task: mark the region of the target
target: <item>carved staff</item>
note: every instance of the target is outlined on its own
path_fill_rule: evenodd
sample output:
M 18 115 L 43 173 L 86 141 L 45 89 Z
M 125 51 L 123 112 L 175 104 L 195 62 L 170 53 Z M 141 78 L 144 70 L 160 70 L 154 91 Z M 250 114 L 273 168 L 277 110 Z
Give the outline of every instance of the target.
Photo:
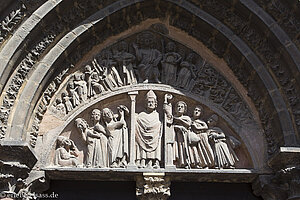
M 175 140 L 175 135 L 174 130 L 172 127 L 173 120 L 172 111 L 172 104 L 167 101 L 170 100 L 174 97 L 170 94 L 165 94 L 164 105 L 164 131 L 165 151 L 165 168 L 175 168 L 175 166 L 173 163 L 173 156 L 174 158 L 173 151 L 173 147 Z
M 135 124 L 136 120 L 135 117 L 136 111 L 135 113 L 136 101 L 136 96 L 138 93 L 138 91 L 134 91 L 132 92 L 128 92 L 128 94 L 130 98 L 131 102 L 130 117 L 130 146 L 129 159 L 128 168 L 136 168 L 135 161 L 136 158 L 135 153 L 136 152 L 135 145 Z

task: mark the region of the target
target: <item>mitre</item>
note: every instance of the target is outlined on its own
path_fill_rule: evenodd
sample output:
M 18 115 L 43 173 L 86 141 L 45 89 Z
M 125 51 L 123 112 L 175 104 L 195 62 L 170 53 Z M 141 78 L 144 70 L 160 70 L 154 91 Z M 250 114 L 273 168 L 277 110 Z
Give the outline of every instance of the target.
M 157 98 L 156 94 L 152 91 L 154 90 L 151 90 L 147 93 L 146 98 L 147 99 L 152 98 L 157 99 Z

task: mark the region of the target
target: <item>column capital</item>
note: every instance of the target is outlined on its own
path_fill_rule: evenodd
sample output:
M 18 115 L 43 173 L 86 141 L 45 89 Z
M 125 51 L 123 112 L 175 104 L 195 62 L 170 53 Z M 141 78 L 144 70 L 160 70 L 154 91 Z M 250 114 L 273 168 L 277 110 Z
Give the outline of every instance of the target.
M 143 173 L 143 175 L 142 176 L 138 176 L 136 180 L 136 195 L 138 199 L 143 200 L 167 200 L 171 195 L 170 190 L 171 180 L 170 182 L 170 177 L 166 177 L 164 173 Z

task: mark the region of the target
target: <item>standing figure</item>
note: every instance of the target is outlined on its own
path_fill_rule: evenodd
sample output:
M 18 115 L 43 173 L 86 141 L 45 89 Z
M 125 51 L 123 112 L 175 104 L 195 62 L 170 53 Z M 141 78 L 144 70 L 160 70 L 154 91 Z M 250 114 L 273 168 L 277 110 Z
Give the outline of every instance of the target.
M 175 146 L 174 144 L 175 151 L 174 149 L 175 155 L 175 163 L 177 167 L 191 168 L 191 161 L 189 152 L 189 148 L 188 137 L 192 121 L 190 117 L 186 115 L 185 115 L 187 111 L 187 104 L 183 101 L 178 101 L 175 106 L 175 114 L 173 117 L 173 125 L 175 133 Z
M 86 142 L 87 146 L 87 151 L 85 155 L 85 162 L 84 162 L 86 167 L 104 167 L 103 163 L 105 163 L 105 162 L 102 156 L 101 147 L 101 142 L 100 140 L 104 133 L 94 131 L 93 129 L 89 127 L 86 121 L 82 118 L 77 118 L 75 121 L 76 127 L 80 130 L 82 138 Z
M 70 167 L 75 166 L 76 168 L 79 164 L 77 157 L 78 157 L 78 151 L 73 141 L 63 136 L 59 136 L 57 139 L 57 148 L 55 151 L 54 165 L 65 167 Z
M 143 168 L 160 168 L 161 154 L 161 147 L 162 127 L 160 119 L 159 114 L 156 110 L 157 106 L 157 98 L 154 92 L 151 89 L 146 96 L 146 110 L 138 114 L 136 118 L 136 163 L 138 167 Z
M 227 168 L 234 168 L 235 163 L 239 160 L 235 153 L 232 149 L 228 147 L 228 145 L 226 141 L 226 137 L 223 131 L 218 127 L 216 127 L 218 119 L 218 115 L 213 114 L 208 120 L 209 131 L 208 129 L 209 138 L 213 141 L 214 145 L 215 165 L 215 167 L 220 169 Z
M 174 42 L 169 42 L 166 46 L 166 52 L 168 52 L 164 54 L 163 59 L 161 62 L 162 64 L 162 70 L 163 74 L 162 77 L 162 81 L 167 84 L 174 85 L 175 85 L 176 81 L 177 70 L 177 66 L 181 59 L 181 55 L 176 52 L 176 46 Z
M 74 75 L 74 85 L 76 86 L 80 102 L 82 102 L 86 101 L 88 96 L 87 95 L 88 91 L 87 84 L 84 80 L 84 74 L 83 74 L 78 73 Z
M 176 85 L 178 87 L 183 88 L 187 90 L 191 90 L 193 87 L 194 86 L 196 77 L 197 77 L 195 72 L 194 71 L 196 68 L 193 62 L 195 55 L 194 53 L 190 53 L 186 59 L 186 61 L 181 62 L 180 66 L 181 68 L 178 74 Z
M 196 146 L 193 146 L 193 151 L 195 154 L 196 159 L 197 157 L 196 167 L 199 168 L 206 168 L 214 166 L 214 156 L 213 151 L 209 142 L 208 135 L 207 130 L 208 132 L 208 127 L 205 121 L 204 121 L 200 119 L 203 108 L 199 105 L 194 108 L 192 125 L 191 126 L 193 132 L 196 133 L 199 138 L 199 141 Z
M 108 152 L 107 148 L 108 140 L 106 135 L 106 131 L 104 127 L 100 124 L 101 116 L 101 111 L 98 109 L 93 109 L 91 115 L 92 127 L 95 133 L 100 136 L 100 139 L 96 138 L 93 140 L 99 140 L 100 144 L 99 149 L 97 145 L 97 147 L 98 149 L 95 148 L 94 150 L 99 152 L 100 153 L 99 162 L 99 166 L 102 167 L 108 167 Z
M 110 167 L 114 168 L 117 167 L 121 167 L 123 168 L 127 166 L 128 154 L 129 153 L 128 146 L 128 132 L 127 125 L 125 119 L 125 112 L 129 113 L 129 112 L 128 108 L 122 105 L 121 104 L 118 108 L 119 116 L 115 116 L 111 109 L 107 108 L 103 108 L 103 118 L 105 125 L 106 130 L 108 137 L 108 145 L 109 159 L 109 163 Z
M 67 112 L 66 111 L 67 114 L 72 111 L 73 107 L 71 101 L 70 102 L 70 98 L 65 92 L 63 93 L 62 94 L 62 99 L 65 105 L 66 110 Z
M 79 95 L 78 94 L 76 90 L 77 90 L 77 86 L 76 88 L 74 84 L 72 81 L 70 81 L 67 86 L 67 88 L 70 98 L 71 96 L 72 103 L 74 107 L 78 106 L 80 103 Z
M 94 72 L 94 69 L 93 71 L 90 65 L 86 65 L 85 68 L 84 75 L 85 73 L 85 80 L 87 84 L 87 97 L 89 97 L 89 98 L 95 95 L 95 91 L 93 90 L 92 83 L 92 76 Z
M 135 50 L 137 59 L 140 63 L 137 68 L 138 68 L 138 72 L 139 74 L 138 76 L 140 80 L 139 81 L 144 83 L 148 83 L 150 79 L 153 79 L 155 83 L 160 83 L 159 79 L 160 73 L 158 67 L 158 65 L 162 58 L 162 54 L 156 49 L 154 49 L 150 46 L 152 46 L 154 42 L 154 37 L 152 33 L 148 32 L 143 32 L 145 33 L 141 33 L 138 37 L 138 41 L 142 48 L 138 49 L 138 47 L 134 42 L 133 46 Z
M 137 82 L 136 77 L 134 73 L 135 63 L 135 56 L 130 53 L 128 53 L 128 45 L 125 41 L 121 41 L 119 45 L 119 52 L 117 52 L 114 56 L 114 58 L 118 61 L 120 66 L 121 66 L 121 70 L 123 78 L 123 81 L 124 85 L 129 85 L 138 83 Z
M 87 95 L 89 98 L 93 96 L 98 93 L 100 93 L 104 91 L 104 87 L 99 83 L 99 77 L 98 73 L 94 71 L 90 65 L 86 65 L 85 68 L 85 80 L 87 84 Z M 97 93 L 96 91 L 97 88 Z

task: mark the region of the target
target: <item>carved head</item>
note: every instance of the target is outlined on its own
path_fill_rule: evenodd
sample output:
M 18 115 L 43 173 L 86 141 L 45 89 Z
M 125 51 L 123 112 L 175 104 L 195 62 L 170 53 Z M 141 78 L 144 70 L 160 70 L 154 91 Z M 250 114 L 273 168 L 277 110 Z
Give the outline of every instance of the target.
M 138 35 L 137 39 L 138 40 L 136 41 L 144 47 L 149 47 L 153 44 L 154 40 L 154 36 L 151 32 L 147 31 L 145 32 L 144 32 Z
M 92 70 L 91 66 L 90 65 L 86 65 L 85 68 L 85 72 L 91 72 Z
M 71 149 L 69 148 L 73 145 L 72 144 L 71 140 L 63 136 L 59 136 L 57 139 L 57 148 L 62 147 L 66 148 L 67 149 Z
M 201 115 L 201 113 L 203 109 L 204 108 L 200 105 L 197 105 L 194 109 L 193 115 L 194 119 L 199 119 Z
M 102 115 L 105 122 L 110 122 L 112 119 L 113 121 L 114 115 L 111 109 L 107 108 L 104 108 L 102 112 Z
M 168 42 L 168 44 L 166 46 L 166 51 L 168 52 L 172 52 L 176 51 L 176 46 L 174 42 Z
M 178 101 L 176 104 L 175 108 L 175 112 L 179 115 L 182 115 L 186 113 L 187 111 L 187 104 L 183 101 Z
M 77 127 L 78 128 L 82 131 L 84 131 L 88 126 L 87 122 L 82 118 L 77 118 L 75 121 L 75 123 Z
M 154 94 L 153 90 L 151 90 L 147 93 L 146 98 L 147 105 L 146 106 L 148 111 L 152 111 L 156 109 L 157 105 L 157 97 L 155 93 Z
M 70 81 L 68 84 L 68 88 L 73 89 L 75 88 L 73 81 Z
M 63 99 L 68 96 L 67 93 L 63 92 L 61 95 L 62 99 Z
M 77 81 L 80 81 L 81 80 L 81 76 L 83 76 L 79 73 L 75 73 L 74 75 L 74 79 Z
M 207 124 L 211 127 L 216 126 L 218 121 L 218 116 L 215 114 L 214 114 L 208 119 Z
M 93 109 L 91 114 L 91 118 L 94 123 L 96 123 L 100 121 L 101 117 L 101 111 L 98 109 Z

